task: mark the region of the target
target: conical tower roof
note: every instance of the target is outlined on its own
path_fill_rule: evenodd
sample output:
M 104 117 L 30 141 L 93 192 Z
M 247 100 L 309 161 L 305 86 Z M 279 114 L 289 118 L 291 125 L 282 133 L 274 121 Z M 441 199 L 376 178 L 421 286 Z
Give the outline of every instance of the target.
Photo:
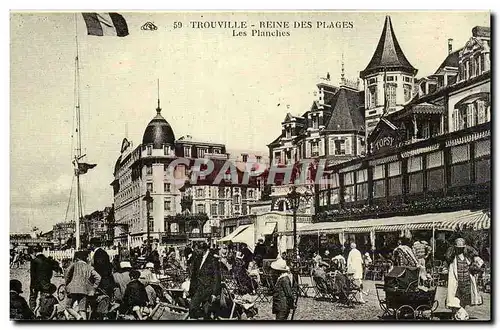
M 392 26 L 390 16 L 386 16 L 384 27 L 379 41 L 375 51 L 371 60 L 365 69 L 360 73 L 360 77 L 364 78 L 369 74 L 386 70 L 391 71 L 399 70 L 414 75 L 417 71 L 410 63 L 404 54 L 398 42 Z

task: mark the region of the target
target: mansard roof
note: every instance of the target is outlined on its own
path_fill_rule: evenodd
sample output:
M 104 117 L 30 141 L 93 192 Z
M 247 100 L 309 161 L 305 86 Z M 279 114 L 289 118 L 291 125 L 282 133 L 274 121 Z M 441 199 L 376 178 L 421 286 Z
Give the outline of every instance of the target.
M 412 66 L 404 54 L 400 46 L 393 29 L 390 16 L 386 16 L 384 27 L 377 46 L 372 58 L 366 68 L 360 73 L 360 77 L 363 78 L 372 73 L 387 70 L 389 71 L 398 70 L 412 74 L 416 74 L 417 70 Z

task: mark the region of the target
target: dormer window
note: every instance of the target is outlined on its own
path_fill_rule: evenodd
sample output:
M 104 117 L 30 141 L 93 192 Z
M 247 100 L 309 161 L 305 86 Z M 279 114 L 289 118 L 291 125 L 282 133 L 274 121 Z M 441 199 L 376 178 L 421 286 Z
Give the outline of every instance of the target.
M 242 161 L 246 163 L 248 160 L 248 155 L 246 154 L 242 154 Z
M 152 155 L 152 145 L 147 145 L 147 155 L 149 155 L 147 156 Z
M 292 134 L 292 130 L 290 126 L 287 126 L 285 129 L 285 134 L 286 138 L 291 138 Z
M 214 154 L 220 154 L 220 149 L 216 148 L 214 148 L 213 151 Z
M 198 158 L 203 158 L 206 152 L 206 148 L 199 148 L 198 151 Z
M 170 146 L 168 145 L 164 145 L 163 147 L 164 151 L 164 155 L 169 155 L 170 153 Z

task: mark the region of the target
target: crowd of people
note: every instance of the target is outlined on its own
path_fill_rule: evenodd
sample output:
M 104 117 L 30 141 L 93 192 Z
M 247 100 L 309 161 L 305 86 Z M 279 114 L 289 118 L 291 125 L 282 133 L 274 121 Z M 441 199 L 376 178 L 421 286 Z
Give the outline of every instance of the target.
M 34 248 L 30 263 L 29 305 L 20 294 L 24 291 L 21 282 L 13 278 L 10 283 L 11 319 L 70 319 L 81 320 L 90 319 L 101 320 L 109 318 L 110 313 L 116 313 L 140 320 L 146 317 L 162 301 L 186 308 L 191 319 L 211 319 L 218 315 L 226 315 L 231 308 L 228 302 L 234 299 L 223 280 L 228 276 L 236 280 L 237 287 L 232 289 L 239 296 L 255 296 L 259 286 L 266 285 L 261 279 L 265 259 L 271 259 L 270 270 L 273 274 L 270 287 L 273 299 L 272 312 L 278 320 L 287 319 L 297 303 L 297 278 L 291 275 L 292 255 L 284 253 L 280 255 L 273 245 L 266 245 L 260 238 L 252 251 L 246 244 L 211 246 L 205 242 L 189 244 L 180 248 L 170 247 L 160 252 L 157 245 L 121 250 L 112 259 L 103 248 L 76 251 L 73 259 L 67 267 L 62 267 L 61 263 L 43 254 L 41 248 Z M 476 277 L 485 266 L 473 248 L 465 245 L 464 239 L 457 239 L 455 245 L 447 252 L 450 261 L 449 265 L 447 306 L 453 310 L 456 320 L 469 318 L 464 307 L 482 303 L 477 288 Z M 355 243 L 350 243 L 349 248 L 334 247 L 332 255 L 327 248 L 321 254 L 317 251 L 307 258 L 302 254 L 301 261 L 307 261 L 310 266 L 307 270 L 316 283 L 327 283 L 327 277 L 333 272 L 350 280 L 359 290 L 358 302 L 365 303 L 363 296 L 369 293 L 363 289 L 363 280 L 366 268 L 373 262 L 369 252 L 360 252 Z M 423 277 L 428 279 L 426 272 L 432 249 L 425 241 L 415 240 L 411 246 L 408 240 L 401 238 L 391 257 L 384 259 L 388 266 L 387 271 L 396 266 L 420 268 Z M 176 283 L 183 294 L 177 296 L 170 296 L 160 280 L 172 271 L 184 272 L 185 276 Z M 56 296 L 57 287 L 51 282 L 54 272 L 64 276 L 65 297 Z M 252 307 L 243 309 L 248 318 L 254 317 L 258 310 Z

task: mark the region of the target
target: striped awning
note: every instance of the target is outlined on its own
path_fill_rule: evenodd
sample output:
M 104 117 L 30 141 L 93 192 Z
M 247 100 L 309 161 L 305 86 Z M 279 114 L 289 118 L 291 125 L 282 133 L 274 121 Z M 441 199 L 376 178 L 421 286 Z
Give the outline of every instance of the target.
M 465 228 L 469 228 L 475 230 L 482 230 L 490 228 L 490 218 L 491 218 L 489 210 L 479 211 L 471 212 L 470 214 L 466 214 L 453 220 L 444 222 L 445 223 L 440 224 L 440 227 L 451 230 L 460 230 Z
M 490 226 L 490 221 L 489 212 L 485 211 L 477 211 L 463 210 L 461 211 L 438 213 L 432 213 L 410 216 L 402 216 L 352 221 L 339 221 L 323 222 L 306 225 L 298 229 L 299 235 L 311 235 L 345 233 L 368 233 L 373 231 L 378 232 L 384 232 L 410 230 L 432 230 L 432 229 L 452 231 L 466 226 L 476 229 L 488 229 Z M 291 235 L 291 232 L 285 232 L 284 235 Z

